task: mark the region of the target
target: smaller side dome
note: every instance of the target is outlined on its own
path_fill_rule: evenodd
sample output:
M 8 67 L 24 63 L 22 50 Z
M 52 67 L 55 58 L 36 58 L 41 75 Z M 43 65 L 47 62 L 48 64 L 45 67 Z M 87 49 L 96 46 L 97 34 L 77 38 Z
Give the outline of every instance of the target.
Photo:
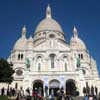
M 75 26 L 74 27 L 73 32 L 73 36 L 70 41 L 70 45 L 72 49 L 81 50 L 86 50 L 86 46 L 82 40 L 78 37 L 78 32 Z
M 21 37 L 19 40 L 18 39 L 14 46 L 13 50 L 25 50 L 26 49 L 27 39 Z
M 76 39 L 72 37 L 70 43 L 71 48 L 73 49 L 82 50 L 86 50 L 86 47 L 83 41 L 79 38 Z
M 26 28 L 25 25 L 22 29 L 22 35 L 17 41 L 14 46 L 13 50 L 25 50 L 26 48 L 27 43 L 26 34 Z

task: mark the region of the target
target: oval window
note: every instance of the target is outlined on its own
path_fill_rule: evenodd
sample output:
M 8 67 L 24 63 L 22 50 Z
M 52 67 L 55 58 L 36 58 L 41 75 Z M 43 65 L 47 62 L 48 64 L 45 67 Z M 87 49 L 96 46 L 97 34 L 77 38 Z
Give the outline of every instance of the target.
M 16 73 L 18 76 L 21 76 L 23 72 L 22 70 L 17 70 Z
M 54 38 L 56 36 L 54 34 L 50 34 L 49 36 L 50 38 Z
M 86 71 L 84 69 L 82 70 L 84 75 L 86 74 Z

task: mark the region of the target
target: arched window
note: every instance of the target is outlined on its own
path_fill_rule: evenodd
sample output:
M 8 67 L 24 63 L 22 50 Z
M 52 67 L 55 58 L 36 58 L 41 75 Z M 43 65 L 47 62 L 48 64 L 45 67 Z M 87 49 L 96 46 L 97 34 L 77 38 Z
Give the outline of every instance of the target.
M 81 59 L 83 59 L 83 54 L 81 54 Z
M 83 59 L 83 54 L 78 54 L 78 58 L 80 59 Z
M 38 63 L 38 71 L 42 70 L 41 69 L 41 65 L 42 64 Z
M 23 58 L 23 54 L 21 54 L 21 61 Z
M 85 76 L 86 72 L 86 71 L 83 69 L 82 71 Z
M 65 61 L 65 71 L 67 71 L 67 63 Z
M 38 55 L 37 59 L 41 59 L 43 57 L 39 56 Z
M 51 66 L 51 68 L 54 68 L 54 64 L 55 54 L 50 54 Z
M 18 60 L 20 60 L 20 54 L 18 54 Z
M 78 56 L 79 60 L 81 57 L 81 55 L 79 53 Z
M 37 57 L 37 70 L 40 71 L 41 71 L 41 67 L 42 57 L 43 56 L 39 55 Z

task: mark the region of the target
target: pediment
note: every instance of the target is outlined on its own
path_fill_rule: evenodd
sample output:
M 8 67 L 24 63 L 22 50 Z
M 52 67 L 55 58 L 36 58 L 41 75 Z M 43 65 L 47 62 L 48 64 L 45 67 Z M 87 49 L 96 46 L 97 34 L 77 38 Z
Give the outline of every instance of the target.
M 40 50 L 38 51 L 42 50 L 43 51 L 52 49 L 52 50 L 65 51 L 70 51 L 69 45 L 66 43 L 62 41 L 60 41 L 56 39 L 54 40 L 46 40 L 38 44 L 34 47 L 34 50 Z

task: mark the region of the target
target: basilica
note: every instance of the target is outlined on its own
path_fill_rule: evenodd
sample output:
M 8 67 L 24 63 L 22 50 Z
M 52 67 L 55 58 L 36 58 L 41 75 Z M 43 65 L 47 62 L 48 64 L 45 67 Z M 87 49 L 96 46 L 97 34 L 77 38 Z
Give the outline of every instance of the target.
M 73 36 L 71 38 L 69 42 L 66 41 L 64 35 L 65 34 L 60 25 L 53 17 L 52 14 L 51 7 L 48 5 L 46 9 L 46 15 L 44 19 L 39 22 L 36 29 L 32 35 L 28 38 L 26 37 L 27 31 L 25 25 L 22 29 L 21 33 L 21 37 L 16 41 L 9 57 L 8 58 L 8 62 L 13 64 L 13 66 L 12 66 L 15 71 L 14 75 L 14 81 L 12 82 L 12 86 L 17 86 L 18 88 L 22 87 L 25 91 L 28 87 L 31 90 L 40 89 L 45 97 L 45 91 L 48 91 L 49 94 L 54 88 L 54 93 L 58 89 L 62 87 L 66 93 L 67 91 L 68 93 L 68 87 L 71 87 L 71 85 L 74 85 L 79 93 L 79 95 L 83 95 L 83 87 L 86 87 L 86 83 L 90 86 L 97 86 L 99 91 L 100 91 L 100 80 L 97 68 L 96 62 L 93 58 L 89 53 L 87 48 L 85 44 L 79 36 L 77 28 L 74 25 L 72 32 L 73 32 Z

